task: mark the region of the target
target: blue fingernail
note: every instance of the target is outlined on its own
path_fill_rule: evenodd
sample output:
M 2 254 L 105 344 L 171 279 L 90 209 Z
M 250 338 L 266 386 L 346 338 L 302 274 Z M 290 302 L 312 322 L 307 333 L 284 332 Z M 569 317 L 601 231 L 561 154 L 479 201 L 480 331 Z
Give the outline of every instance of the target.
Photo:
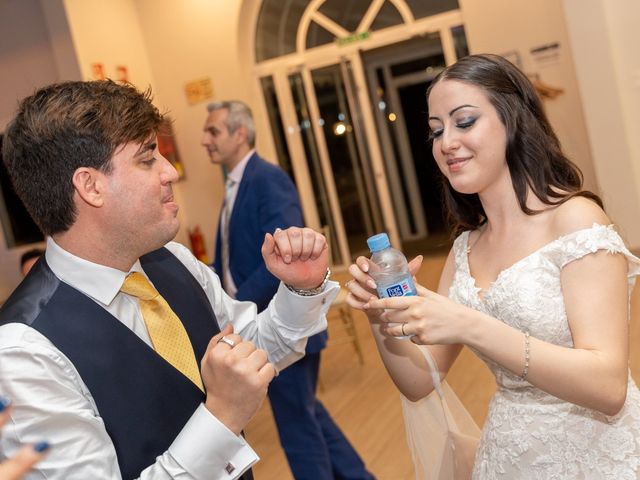
M 44 440 L 33 445 L 33 448 L 36 452 L 41 453 L 49 449 L 50 448 L 50 444 Z
M 8 398 L 0 396 L 0 412 L 4 411 L 10 404 L 11 402 Z

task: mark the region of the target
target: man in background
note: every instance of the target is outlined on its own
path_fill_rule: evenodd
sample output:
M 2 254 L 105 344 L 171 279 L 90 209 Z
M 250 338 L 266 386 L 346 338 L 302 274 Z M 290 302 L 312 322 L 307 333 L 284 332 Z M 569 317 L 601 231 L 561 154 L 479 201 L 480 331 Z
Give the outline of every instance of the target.
M 239 433 L 259 408 L 274 373 L 303 355 L 307 337 L 327 327 L 323 316 L 337 289 L 335 282 L 326 282 L 328 261 L 325 238 L 309 229 L 293 228 L 265 236 L 262 250 L 267 268 L 290 288 L 281 285 L 272 311 L 258 315 L 254 304 L 234 301 L 224 293 L 214 272 L 196 259 L 186 247 L 171 241 L 180 229 L 172 185 L 179 177 L 174 167 L 158 152 L 157 139 L 164 120 L 147 93 L 138 92 L 133 86 L 106 81 L 60 83 L 43 88 L 22 101 L 4 136 L 3 157 L 18 195 L 47 239 L 46 252 L 0 310 L 0 392 L 12 399 L 10 418 L 0 439 L 0 458 L 12 457 L 23 443 L 34 443 L 45 437 L 51 446 L 49 454 L 27 478 L 56 480 L 97 479 L 197 480 L 251 478 L 250 468 L 259 458 Z M 308 241 L 303 245 L 291 239 L 302 236 Z M 289 289 L 315 295 L 302 297 Z
M 232 298 L 255 302 L 260 312 L 267 309 L 279 282 L 267 269 L 260 253 L 264 233 L 293 226 L 303 227 L 303 220 L 299 199 L 294 184 L 286 173 L 278 167 L 262 159 L 255 151 L 255 129 L 251 109 L 239 100 L 210 103 L 201 144 L 206 148 L 212 163 L 222 165 L 225 175 L 225 196 L 217 233 L 214 267 L 222 279 L 223 288 Z M 268 393 L 280 439 L 295 479 L 372 479 L 361 459 L 316 397 L 316 393 L 321 351 L 326 345 L 327 335 L 325 331 L 309 338 L 305 356 L 289 367 L 271 382 Z M 306 243 L 306 238 L 299 238 L 299 242 Z

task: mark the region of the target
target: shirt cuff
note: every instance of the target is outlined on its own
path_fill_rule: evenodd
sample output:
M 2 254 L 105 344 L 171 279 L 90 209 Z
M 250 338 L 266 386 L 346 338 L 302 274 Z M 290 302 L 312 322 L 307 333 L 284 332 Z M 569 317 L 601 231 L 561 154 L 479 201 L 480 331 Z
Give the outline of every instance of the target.
M 207 480 L 211 478 L 230 479 L 236 479 L 258 461 L 259 457 L 241 436 L 236 435 L 227 428 L 201 404 L 192 416 L 168 450 L 172 457 L 191 475 L 198 480 Z
M 307 337 L 327 329 L 326 314 L 331 304 L 339 293 L 340 287 L 336 281 L 328 281 L 323 292 L 312 296 L 302 296 L 290 291 L 281 281 L 272 306 L 276 312 L 275 318 L 281 332 L 288 332 L 289 339 L 296 340 L 302 337 Z

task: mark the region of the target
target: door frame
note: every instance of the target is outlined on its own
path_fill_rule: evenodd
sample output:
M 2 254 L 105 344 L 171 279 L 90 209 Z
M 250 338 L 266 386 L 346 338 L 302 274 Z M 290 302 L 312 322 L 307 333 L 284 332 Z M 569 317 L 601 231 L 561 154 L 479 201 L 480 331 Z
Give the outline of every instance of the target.
M 301 135 L 301 131 L 289 85 L 289 75 L 296 73 L 301 74 L 311 118 L 320 119 L 319 111 L 311 76 L 311 71 L 324 67 L 350 62 L 354 81 L 353 89 L 360 107 L 363 132 L 381 211 L 382 221 L 393 245 L 400 247 L 400 237 L 397 220 L 392 207 L 392 196 L 384 164 L 383 149 L 376 125 L 374 106 L 370 94 L 367 77 L 361 53 L 370 50 L 400 43 L 412 38 L 438 31 L 446 64 L 454 63 L 456 59 L 455 47 L 451 28 L 464 24 L 460 10 L 454 10 L 417 20 L 393 2 L 405 20 L 405 24 L 374 32 L 364 41 L 340 46 L 335 43 L 305 50 L 303 41 L 311 20 L 318 21 L 317 7 L 325 0 L 313 0 L 303 15 L 298 32 L 298 50 L 294 53 L 255 64 L 253 68 L 256 92 L 262 92 L 260 77 L 272 76 L 284 130 L 304 214 L 308 225 L 318 231 L 322 231 Z M 341 266 L 348 265 L 352 260 L 330 162 L 322 125 L 317 121 L 312 121 L 311 125 L 315 138 L 329 203 L 330 213 L 334 222 L 337 245 L 331 247 L 338 250 Z M 260 104 L 267 116 L 265 101 Z M 345 33 L 335 31 L 336 36 Z
M 386 113 L 375 107 L 373 109 L 379 128 L 379 134 L 383 139 L 382 145 L 387 163 L 393 158 L 402 171 L 402 175 L 398 174 L 397 168 L 386 168 L 390 188 L 398 193 L 401 188 L 402 176 L 406 185 L 408 200 L 411 204 L 411 210 L 415 227 L 415 232 L 410 232 L 410 225 L 409 214 L 399 212 L 397 220 L 402 240 L 411 240 L 423 238 L 429 233 L 422 203 L 420 189 L 415 172 L 412 152 L 410 147 L 409 136 L 404 119 L 404 111 L 398 92 L 399 88 L 433 80 L 443 68 L 435 68 L 430 71 L 420 71 L 409 73 L 394 77 L 391 73 L 391 66 L 426 57 L 425 52 L 417 52 L 411 48 L 413 40 L 408 42 L 394 45 L 406 48 L 404 52 L 393 51 L 393 44 L 386 47 L 391 50 L 376 52 L 373 57 L 366 60 L 367 87 L 371 93 L 379 86 L 376 70 L 382 69 L 386 89 L 391 111 L 398 115 L 391 128 L 394 128 L 399 159 L 396 159 L 390 132 L 385 126 L 387 120 Z M 444 41 L 438 36 L 440 48 L 436 53 L 444 53 Z

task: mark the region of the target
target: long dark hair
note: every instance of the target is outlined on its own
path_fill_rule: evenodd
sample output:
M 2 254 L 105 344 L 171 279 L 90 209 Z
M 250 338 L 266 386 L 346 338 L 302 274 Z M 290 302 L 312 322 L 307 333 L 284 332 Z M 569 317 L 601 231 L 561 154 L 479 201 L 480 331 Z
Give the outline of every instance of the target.
M 507 60 L 497 55 L 485 54 L 464 57 L 440 73 L 433 81 L 427 91 L 427 103 L 434 85 L 445 80 L 456 80 L 482 88 L 505 126 L 507 135 L 506 160 L 519 204 L 523 212 L 529 215 L 539 214 L 543 210 L 532 210 L 526 206 L 528 186 L 540 201 L 547 205 L 560 205 L 575 196 L 587 197 L 603 207 L 602 201 L 596 194 L 582 189 L 583 176 L 578 166 L 569 160 L 561 150 L 560 143 L 548 120 L 534 86 L 522 72 Z M 453 189 L 446 177 L 442 174 L 444 200 L 454 236 L 465 230 L 477 228 L 487 220 L 478 194 L 462 194 Z

